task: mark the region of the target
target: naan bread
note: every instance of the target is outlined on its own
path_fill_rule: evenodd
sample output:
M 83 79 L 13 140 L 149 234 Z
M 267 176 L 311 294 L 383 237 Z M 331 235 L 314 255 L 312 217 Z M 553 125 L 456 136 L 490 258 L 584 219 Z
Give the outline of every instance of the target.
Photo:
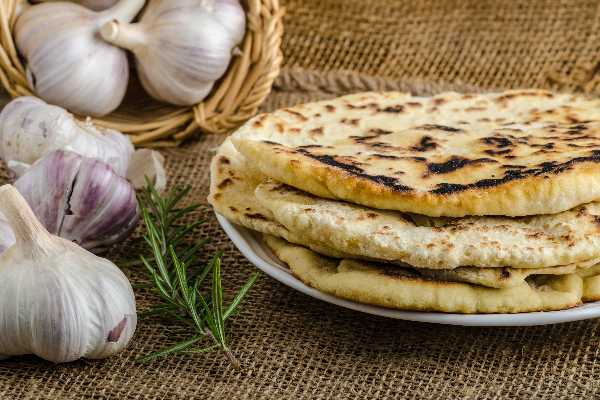
M 583 301 L 587 302 L 596 301 L 600 300 L 600 264 L 597 264 L 587 268 L 579 268 L 578 273 L 583 279 L 584 286 L 583 287 Z
M 234 147 L 229 138 L 224 141 L 211 161 L 211 172 L 210 191 L 208 200 L 214 209 L 231 221 L 238 224 L 262 233 L 278 236 L 295 243 L 300 243 L 303 241 L 284 226 L 276 221 L 270 211 L 257 202 L 254 192 L 258 184 L 266 178 L 261 173 L 256 171 L 247 164 L 245 159 Z M 333 257 L 346 257 L 346 254 L 315 243 L 310 248 L 323 254 Z
M 596 301 L 600 300 L 600 275 L 595 275 L 583 279 L 583 290 L 582 301 L 589 302 Z
M 417 274 L 438 281 L 463 282 L 493 288 L 506 288 L 518 286 L 523 284 L 529 276 L 538 275 L 563 275 L 576 272 L 578 264 L 568 264 L 570 265 L 544 268 L 532 268 L 526 269 L 510 268 L 506 267 L 502 268 L 487 268 L 461 267 L 450 270 L 440 269 L 413 269 Z
M 208 201 L 217 211 L 231 221 L 257 231 L 264 233 L 283 237 L 287 236 L 287 228 L 275 221 L 270 211 L 257 202 L 254 194 L 255 188 L 266 178 L 261 173 L 256 171 L 248 165 L 245 159 L 234 147 L 228 137 L 222 144 L 211 161 L 210 172 L 210 190 Z
M 265 175 L 323 198 L 340 199 L 374 208 L 395 210 L 433 216 L 499 215 L 520 216 L 557 213 L 600 198 L 600 101 L 536 90 L 522 90 L 482 95 L 447 93 L 430 98 L 421 98 L 402 93 L 364 93 L 284 109 L 255 117 L 233 135 L 234 145 Z
M 364 258 L 406 263 L 413 266 L 437 269 L 450 269 L 463 266 L 490 267 L 541 268 L 583 262 L 600 257 L 600 205 L 596 203 L 587 204 L 574 210 L 552 215 L 522 218 L 494 217 L 476 217 L 456 219 L 426 217 L 372 209 L 347 203 L 318 198 L 281 184 L 266 183 L 266 177 L 255 170 L 227 139 L 219 149 L 211 164 L 211 189 L 209 201 L 217 211 L 233 222 L 257 231 L 281 237 L 291 242 L 306 246 L 322 254 L 342 258 Z
M 438 281 L 463 282 L 493 288 L 507 288 L 521 285 L 526 281 L 528 277 L 535 275 L 562 275 L 576 273 L 583 278 L 600 275 L 600 259 L 593 259 L 584 262 L 552 267 L 540 268 L 531 268 L 523 269 L 506 267 L 497 268 L 460 267 L 453 269 L 431 269 L 415 268 L 407 264 L 400 264 L 403 268 L 408 269 L 419 275 Z M 381 262 L 377 260 L 364 260 L 366 261 Z
M 279 183 L 268 182 L 258 185 L 255 194 L 260 204 L 270 211 L 272 218 L 300 237 L 307 243 L 319 241 L 329 247 L 348 254 L 391 261 L 400 261 L 417 267 L 430 268 L 454 268 L 460 266 L 537 268 L 568 264 L 600 257 L 600 202 L 589 203 L 558 214 L 516 218 L 500 217 L 429 218 L 392 211 L 383 211 L 334 200 L 320 198 Z
M 265 240 L 277 257 L 287 264 L 295 276 L 306 284 L 318 290 L 342 298 L 363 303 L 405 310 L 434 311 L 457 313 L 511 313 L 556 310 L 568 308 L 578 305 L 581 301 L 583 287 L 582 278 L 575 274 L 552 276 L 537 276 L 531 277 L 521 285 L 509 288 L 497 289 L 462 283 L 429 280 L 401 268 L 391 268 L 385 265 L 354 260 L 326 258 L 308 249 L 271 236 L 266 236 Z

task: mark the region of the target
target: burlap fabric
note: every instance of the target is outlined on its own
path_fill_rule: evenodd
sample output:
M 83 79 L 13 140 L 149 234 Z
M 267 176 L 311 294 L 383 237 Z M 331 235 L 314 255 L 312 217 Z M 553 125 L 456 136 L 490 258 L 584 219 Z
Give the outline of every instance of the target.
M 130 349 L 105 361 L 81 361 L 64 365 L 53 365 L 33 357 L 22 357 L 0 362 L 0 399 L 185 399 L 194 398 L 255 399 L 304 398 L 327 399 L 363 398 L 496 399 L 548 398 L 552 399 L 593 398 L 600 397 L 600 324 L 596 320 L 543 327 L 517 328 L 471 328 L 431 325 L 385 319 L 354 312 L 312 299 L 263 275 L 251 293 L 241 311 L 229 324 L 231 347 L 243 366 L 235 371 L 220 354 L 175 356 L 148 364 L 136 364 L 133 359 L 190 336 L 186 328 L 156 319 L 141 320 Z M 305 66 L 331 73 L 286 69 L 263 110 L 364 90 L 407 90 L 421 95 L 450 89 L 473 90 L 497 87 L 550 86 L 545 74 L 556 70 L 569 79 L 581 59 L 600 59 L 596 29 L 600 20 L 597 3 L 574 1 L 496 2 L 354 1 L 287 1 L 288 12 L 285 50 L 289 66 Z M 208 190 L 208 165 L 214 149 L 224 138 L 206 135 L 194 143 L 165 152 L 171 184 L 190 184 L 193 188 L 191 201 L 204 204 L 194 217 L 207 219 L 198 234 L 212 239 L 206 250 L 207 258 L 217 249 L 224 251 L 224 282 L 230 297 L 254 270 L 222 232 L 205 200 Z M 110 256 L 120 265 L 139 250 L 131 240 L 115 249 Z M 135 284 L 148 282 L 141 266 L 122 268 Z M 147 289 L 135 289 L 140 311 L 156 300 Z M 340 73 L 338 69 L 350 69 L 381 76 L 377 78 L 351 73 Z M 583 90 L 583 85 L 570 83 L 567 88 Z
M 287 65 L 327 71 L 347 70 L 382 77 L 452 82 L 466 82 L 484 88 L 517 87 L 556 87 L 600 92 L 600 2 L 584 0 L 419 0 L 415 1 L 383 0 L 374 1 L 354 0 L 289 0 L 284 3 L 290 12 L 285 20 L 286 32 L 283 49 Z

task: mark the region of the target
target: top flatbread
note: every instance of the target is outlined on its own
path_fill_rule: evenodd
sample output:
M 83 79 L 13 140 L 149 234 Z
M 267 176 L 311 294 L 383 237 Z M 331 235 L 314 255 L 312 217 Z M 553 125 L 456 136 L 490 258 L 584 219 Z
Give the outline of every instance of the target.
M 376 208 L 397 210 L 432 216 L 500 215 L 521 216 L 560 212 L 600 198 L 600 101 L 542 91 L 524 90 L 482 95 L 447 93 L 430 98 L 422 98 L 400 93 L 363 93 L 320 102 L 302 105 L 255 117 L 234 134 L 232 139 L 237 149 L 265 175 L 321 197 L 339 199 Z
M 422 268 L 449 269 L 466 266 L 486 267 L 505 267 L 536 269 L 583 262 L 600 257 L 600 203 L 592 203 L 558 214 L 520 218 L 494 217 L 475 217 L 456 219 L 434 218 L 366 208 L 343 202 L 317 198 L 281 184 L 268 183 L 266 177 L 255 170 L 227 139 L 219 148 L 211 164 L 211 180 L 209 201 L 216 210 L 231 221 L 257 231 L 284 238 L 290 242 L 306 246 L 319 253 L 338 258 L 363 258 L 405 263 Z M 511 275 L 522 275 L 517 271 L 512 271 Z M 465 273 L 457 272 L 464 280 Z

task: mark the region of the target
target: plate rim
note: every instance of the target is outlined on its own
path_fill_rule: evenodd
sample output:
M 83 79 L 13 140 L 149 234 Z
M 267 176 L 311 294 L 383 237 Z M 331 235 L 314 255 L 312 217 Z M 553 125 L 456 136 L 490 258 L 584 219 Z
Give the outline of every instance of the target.
M 578 321 L 600 317 L 600 301 L 587 303 L 568 309 L 556 311 L 544 311 L 509 314 L 469 314 L 411 311 L 393 309 L 361 303 L 336 297 L 308 286 L 282 267 L 274 264 L 261 256 L 252 248 L 251 241 L 263 251 L 271 253 L 256 236 L 258 233 L 233 223 L 219 213 L 215 211 L 216 218 L 226 234 L 240 252 L 256 267 L 272 278 L 308 296 L 339 306 L 356 311 L 389 318 L 417 322 L 464 326 L 482 327 L 489 326 L 532 326 L 554 324 Z

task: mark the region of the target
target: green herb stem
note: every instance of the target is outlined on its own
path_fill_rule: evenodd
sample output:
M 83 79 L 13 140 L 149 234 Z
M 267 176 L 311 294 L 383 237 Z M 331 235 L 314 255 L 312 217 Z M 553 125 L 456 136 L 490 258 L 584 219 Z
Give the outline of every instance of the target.
M 182 322 L 195 331 L 193 337 L 138 359 L 141 363 L 179 353 L 202 353 L 218 349 L 222 351 L 233 367 L 239 369 L 240 365 L 227 344 L 225 321 L 236 313 L 242 301 L 258 278 L 258 273 L 253 274 L 241 288 L 228 306 L 224 306 L 221 270 L 221 253 L 216 253 L 205 266 L 200 268 L 197 263 L 201 256 L 201 250 L 205 241 L 189 244 L 186 240 L 202 222 L 182 223 L 185 218 L 199 208 L 198 204 L 179 209 L 178 204 L 189 193 L 190 189 L 177 187 L 163 196 L 158 193 L 148 180 L 147 187 L 139 197 L 141 211 L 146 230 L 144 240 L 148 246 L 149 254 L 140 255 L 140 263 L 146 267 L 152 282 L 151 287 L 160 298 L 161 302 L 140 315 L 158 316 Z M 199 348 L 191 348 L 205 338 L 211 341 L 212 345 Z M 210 273 L 212 278 L 208 287 L 206 279 Z

